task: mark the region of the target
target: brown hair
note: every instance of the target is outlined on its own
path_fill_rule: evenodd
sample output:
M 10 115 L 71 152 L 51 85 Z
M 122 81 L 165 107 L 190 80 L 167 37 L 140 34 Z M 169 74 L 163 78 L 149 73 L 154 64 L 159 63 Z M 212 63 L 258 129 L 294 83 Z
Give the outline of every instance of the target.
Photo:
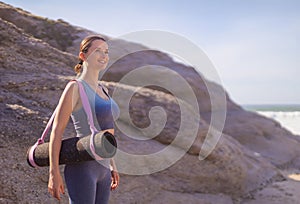
M 101 40 L 105 42 L 107 41 L 102 37 L 97 35 L 92 35 L 90 36 L 89 36 L 82 40 L 81 44 L 80 45 L 80 52 L 87 53 L 89 48 L 91 47 L 93 41 L 97 40 Z M 81 73 L 83 61 L 82 59 L 78 58 L 79 60 L 79 62 L 75 65 L 74 70 L 77 74 L 78 76 Z

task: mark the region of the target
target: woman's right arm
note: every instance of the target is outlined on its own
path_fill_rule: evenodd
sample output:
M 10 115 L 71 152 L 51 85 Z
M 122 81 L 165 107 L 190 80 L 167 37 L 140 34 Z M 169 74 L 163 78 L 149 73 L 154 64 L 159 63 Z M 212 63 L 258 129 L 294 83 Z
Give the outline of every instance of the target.
M 60 193 L 64 193 L 64 187 L 62 178 L 60 173 L 59 164 L 59 155 L 61 147 L 61 144 L 63 133 L 68 123 L 71 114 L 75 106 L 77 105 L 79 97 L 78 90 L 78 85 L 74 82 L 70 82 L 66 87 L 60 98 L 57 108 L 50 137 L 49 150 L 49 175 L 48 190 L 52 196 L 60 200 Z

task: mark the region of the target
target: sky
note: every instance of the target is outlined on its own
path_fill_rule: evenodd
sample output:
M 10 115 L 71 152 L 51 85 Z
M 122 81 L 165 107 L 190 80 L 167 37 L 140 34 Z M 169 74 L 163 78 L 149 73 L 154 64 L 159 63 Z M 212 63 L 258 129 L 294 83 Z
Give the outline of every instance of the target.
M 72 24 L 113 37 L 117 37 L 138 31 L 149 30 L 165 31 L 177 34 L 186 38 L 202 49 L 214 65 L 223 86 L 234 101 L 240 104 L 300 104 L 300 1 L 296 0 L 189 0 L 184 1 L 172 0 L 132 0 L 122 1 L 110 0 L 106 1 L 100 0 L 74 1 L 66 0 L 37 1 L 33 0 L 20 1 L 14 0 L 5 0 L 4 2 L 28 11 L 34 14 L 52 19 L 62 19 Z

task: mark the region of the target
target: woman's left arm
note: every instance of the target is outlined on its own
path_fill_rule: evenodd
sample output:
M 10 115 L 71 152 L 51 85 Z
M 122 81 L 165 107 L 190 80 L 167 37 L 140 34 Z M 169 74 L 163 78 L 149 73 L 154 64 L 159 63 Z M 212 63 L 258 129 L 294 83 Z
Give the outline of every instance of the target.
M 112 178 L 111 186 L 111 190 L 115 190 L 118 187 L 120 178 L 119 175 L 119 174 L 116 167 L 115 162 L 113 158 L 111 158 L 110 160 L 111 180 Z
M 118 187 L 120 178 L 117 169 L 115 162 L 113 158 L 110 159 L 110 164 L 111 178 L 112 182 L 111 183 L 111 190 L 115 190 Z M 114 135 L 114 129 L 108 129 L 104 130 L 107 131 Z

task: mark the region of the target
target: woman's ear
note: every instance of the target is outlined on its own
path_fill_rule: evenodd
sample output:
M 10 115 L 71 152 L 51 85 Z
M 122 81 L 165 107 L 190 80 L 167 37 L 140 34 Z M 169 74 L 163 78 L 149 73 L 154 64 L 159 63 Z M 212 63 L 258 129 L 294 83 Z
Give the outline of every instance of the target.
M 83 61 L 87 60 L 86 59 L 85 56 L 86 55 L 82 52 L 79 53 L 79 58 Z

